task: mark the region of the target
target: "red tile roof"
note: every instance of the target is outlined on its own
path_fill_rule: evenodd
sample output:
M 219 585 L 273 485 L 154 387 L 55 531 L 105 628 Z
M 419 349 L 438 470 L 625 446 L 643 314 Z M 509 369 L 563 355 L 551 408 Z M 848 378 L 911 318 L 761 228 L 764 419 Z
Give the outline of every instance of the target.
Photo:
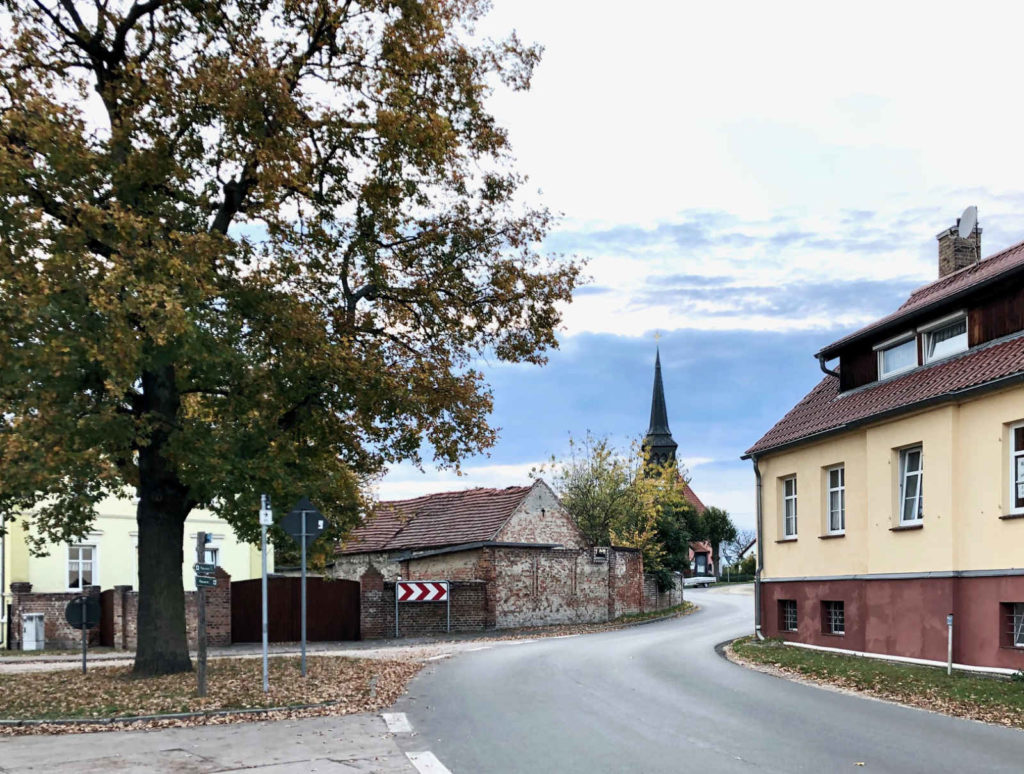
M 702 512 L 707 509 L 700 499 L 687 482 L 683 481 L 683 494 L 685 499 L 695 507 L 698 513 Z
M 1024 377 L 1024 333 L 1019 333 L 933 365 L 919 368 L 904 375 L 881 381 L 842 394 L 838 391 L 839 379 L 827 376 L 747 452 L 745 456 L 757 454 L 823 433 L 838 430 L 851 424 L 858 424 L 895 412 L 909 410 L 928 401 L 954 399 L 957 392 L 996 384 L 1010 377 Z
M 867 334 L 893 324 L 904 318 L 911 317 L 917 312 L 951 298 L 962 292 L 1013 269 L 1024 266 L 1024 241 L 1003 251 L 965 268 L 947 275 L 917 289 L 898 310 L 836 341 L 820 350 L 820 354 L 833 358 L 842 346 Z
M 429 548 L 492 540 L 533 487 L 508 487 L 503 489 L 480 488 L 433 494 L 407 500 L 381 501 L 364 525 L 354 529 L 338 553 L 349 554 L 366 552 Z

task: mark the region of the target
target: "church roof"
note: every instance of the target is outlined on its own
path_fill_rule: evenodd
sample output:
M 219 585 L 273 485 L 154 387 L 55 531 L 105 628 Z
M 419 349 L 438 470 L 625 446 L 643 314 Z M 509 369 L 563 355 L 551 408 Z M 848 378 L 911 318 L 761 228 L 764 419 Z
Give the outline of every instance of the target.
M 647 432 L 647 437 L 666 435 L 671 439 L 671 433 L 668 422 L 667 411 L 662 378 L 659 349 L 656 355 L 655 371 L 649 428 Z

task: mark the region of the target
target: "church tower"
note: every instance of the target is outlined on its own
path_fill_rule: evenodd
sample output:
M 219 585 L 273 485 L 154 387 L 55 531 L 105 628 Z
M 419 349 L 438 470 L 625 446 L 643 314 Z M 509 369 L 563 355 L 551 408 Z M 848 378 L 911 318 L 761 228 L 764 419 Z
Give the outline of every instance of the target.
M 662 464 L 674 460 L 677 447 L 678 446 L 672 437 L 667 418 L 667 410 L 662 379 L 659 349 L 656 355 L 655 370 L 650 419 L 650 424 L 643 442 L 644 449 L 649 450 L 651 463 Z

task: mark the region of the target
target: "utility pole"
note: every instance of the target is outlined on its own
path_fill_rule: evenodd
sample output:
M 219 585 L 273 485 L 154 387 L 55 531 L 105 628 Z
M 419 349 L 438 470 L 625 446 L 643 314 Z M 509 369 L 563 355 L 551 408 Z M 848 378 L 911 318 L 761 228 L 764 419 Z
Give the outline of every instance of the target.
M 197 637 L 197 696 L 202 697 L 207 696 L 207 683 L 206 678 L 207 654 L 206 610 L 205 587 L 197 585 L 197 610 L 198 614 Z M 205 559 L 206 532 L 200 530 L 197 534 L 196 549 L 196 564 L 203 564 Z
M 259 515 L 261 531 L 262 583 L 262 643 L 263 689 L 265 693 L 269 693 L 268 646 L 268 590 L 267 567 L 267 529 L 273 522 L 273 518 L 269 495 L 263 494 L 261 498 L 261 509 Z

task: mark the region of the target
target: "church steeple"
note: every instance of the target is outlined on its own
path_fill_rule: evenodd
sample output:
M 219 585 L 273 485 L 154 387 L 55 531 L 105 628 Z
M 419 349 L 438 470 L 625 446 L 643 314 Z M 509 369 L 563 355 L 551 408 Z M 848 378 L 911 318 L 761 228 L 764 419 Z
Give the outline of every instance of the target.
M 643 443 L 645 449 L 649 450 L 651 462 L 661 464 L 674 460 L 676 450 L 678 446 L 672 437 L 667 418 L 667 410 L 662 379 L 659 348 L 656 354 L 655 370 L 650 419 L 650 424 Z

